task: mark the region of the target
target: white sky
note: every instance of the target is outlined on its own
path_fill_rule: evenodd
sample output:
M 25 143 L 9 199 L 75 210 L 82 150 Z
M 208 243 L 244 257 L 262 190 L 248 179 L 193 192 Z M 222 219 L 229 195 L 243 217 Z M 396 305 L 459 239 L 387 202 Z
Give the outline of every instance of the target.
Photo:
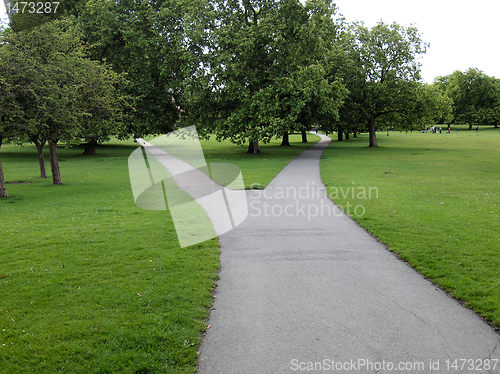
M 430 43 L 430 47 L 422 59 L 422 76 L 427 83 L 431 83 L 436 76 L 450 74 L 457 70 L 465 71 L 469 68 L 478 68 L 488 75 L 500 78 L 500 51 L 498 47 L 500 43 L 500 0 L 411 0 L 335 0 L 341 14 L 343 14 L 348 22 L 359 21 L 364 21 L 365 26 L 372 27 L 380 20 L 386 23 L 396 22 L 405 26 L 412 24 L 417 27 L 424 42 Z
M 498 46 L 500 42 L 500 0 L 411 0 L 335 0 L 340 12 L 345 16 L 347 21 L 364 21 L 366 26 L 371 27 L 381 20 L 387 23 L 397 22 L 406 26 L 412 24 L 418 28 L 424 42 L 430 43 L 430 47 L 422 59 L 422 76 L 426 82 L 431 83 L 436 76 L 450 74 L 456 70 L 464 71 L 471 67 L 478 68 L 488 75 L 500 78 L 500 50 Z M 3 21 L 6 17 L 4 3 L 0 0 L 0 15 Z

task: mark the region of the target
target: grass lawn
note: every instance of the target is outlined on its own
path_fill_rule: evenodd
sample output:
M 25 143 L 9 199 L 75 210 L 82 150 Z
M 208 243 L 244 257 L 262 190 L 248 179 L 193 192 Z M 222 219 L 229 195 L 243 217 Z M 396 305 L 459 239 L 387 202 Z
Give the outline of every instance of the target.
M 453 130 L 451 134 L 409 133 L 390 132 L 388 137 L 385 132 L 377 133 L 379 148 L 368 148 L 368 136 L 364 134 L 348 141 L 332 143 L 323 155 L 321 163 L 322 178 L 332 199 L 345 210 L 349 206 L 351 216 L 393 251 L 424 275 L 491 322 L 500 328 L 500 129 L 486 128 L 482 131 Z M 371 186 L 371 197 L 368 192 Z
M 16 147 L 8 144 L 1 145 L 0 157 L 4 170 L 9 198 L 0 201 L 0 373 L 9 373 L 192 373 L 196 372 L 197 352 L 209 313 L 219 265 L 219 244 L 217 238 L 183 249 L 179 247 L 172 220 L 168 211 L 148 211 L 139 209 L 134 203 L 128 173 L 128 157 L 137 145 L 131 142 L 113 142 L 97 148 L 98 156 L 81 156 L 83 148 L 58 149 L 63 185 L 54 186 L 50 177 L 44 180 L 39 177 L 35 146 Z M 299 135 L 291 138 L 295 143 L 293 147 L 280 147 L 278 141 L 262 146 L 263 155 L 246 155 L 244 147 L 210 141 L 202 143 L 208 162 L 232 162 L 241 168 L 247 189 L 254 183 L 264 186 L 297 154 L 314 143 L 299 144 Z
M 263 153 L 259 155 L 249 155 L 245 153 L 248 145 L 242 146 L 234 145 L 227 141 L 219 143 L 214 141 L 202 142 L 202 147 L 206 156 L 207 162 L 233 163 L 240 167 L 244 181 L 246 189 L 254 188 L 265 188 L 278 173 L 296 156 L 320 140 L 319 136 L 308 133 L 308 143 L 301 143 L 301 134 L 290 134 L 290 147 L 280 146 L 281 140 L 273 139 L 269 144 L 261 145 Z

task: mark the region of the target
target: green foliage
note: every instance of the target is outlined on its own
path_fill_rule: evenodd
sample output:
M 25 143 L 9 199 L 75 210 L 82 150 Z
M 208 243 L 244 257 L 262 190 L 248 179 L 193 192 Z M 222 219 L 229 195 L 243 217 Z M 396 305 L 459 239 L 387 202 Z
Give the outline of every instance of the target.
M 34 137 L 57 141 L 61 139 L 70 141 L 76 135 L 77 116 L 73 106 L 78 90 L 79 80 L 74 67 L 83 57 L 83 47 L 79 38 L 78 31 L 67 22 L 54 22 L 45 24 L 35 29 L 14 33 L 8 30 L 4 33 L 2 43 L 0 47 L 0 74 L 12 88 L 14 101 L 20 109 L 10 121 L 20 126 L 29 138 Z
M 79 143 L 82 137 L 93 142 L 105 140 L 109 135 L 119 132 L 122 124 L 122 112 L 126 102 L 119 89 L 119 85 L 124 82 L 124 77 L 115 73 L 105 65 L 88 60 L 85 56 L 85 49 L 79 29 L 73 25 L 71 19 L 46 23 L 35 28 L 15 33 L 10 30 L 4 32 L 0 49 L 0 76 L 9 88 L 10 96 L 1 98 L 4 104 L 8 101 L 2 110 L 2 120 L 5 136 L 18 143 L 28 140 L 34 143 L 39 147 L 41 175 L 46 176 L 42 154 L 45 142 L 55 143 L 62 141 L 67 144 Z M 51 168 L 57 172 L 57 165 L 53 164 Z
M 423 101 L 418 97 L 422 92 L 419 84 L 420 76 L 420 64 L 417 59 L 419 54 L 425 53 L 427 47 L 421 40 L 416 27 L 404 27 L 394 23 L 390 25 L 380 22 L 371 29 L 364 27 L 362 23 L 353 25 L 350 31 L 355 35 L 347 49 L 350 61 L 343 75 L 347 77 L 346 84 L 350 94 L 342 111 L 341 121 L 349 127 L 357 127 L 360 122 L 366 124 L 370 133 L 370 146 L 376 146 L 376 123 L 383 127 L 390 123 L 396 127 L 404 127 L 403 123 L 410 124 L 418 112 L 417 105 Z M 397 118 L 398 123 L 394 123 Z
M 26 5 L 21 2 L 11 2 L 12 6 L 18 5 L 19 10 L 16 14 L 12 14 L 12 18 L 10 23 L 10 27 L 14 32 L 18 32 L 31 29 L 51 21 L 61 19 L 68 17 L 78 17 L 83 8 L 88 0 L 64 0 L 56 4 L 53 2 L 43 2 L 43 7 L 39 9 L 39 2 L 32 2 L 35 4 L 35 8 L 30 8 L 32 4 L 28 2 Z
M 499 185 L 498 178 L 500 167 L 498 163 L 500 131 L 491 127 L 478 132 L 462 131 L 456 132 L 456 126 L 452 126 L 452 134 L 411 133 L 390 132 L 390 136 L 379 137 L 380 148 L 372 149 L 366 147 L 367 134 L 347 142 L 334 142 L 324 153 L 321 162 L 322 179 L 327 187 L 327 191 L 336 203 L 345 208 L 350 204 L 350 213 L 355 220 L 420 272 L 500 328 L 500 242 Z M 372 187 L 372 194 L 357 194 L 363 188 L 367 191 Z M 354 206 L 364 206 L 356 210 L 360 215 L 354 213 Z
M 413 97 L 407 99 L 412 101 L 407 104 L 407 110 L 403 112 L 396 111 L 384 117 L 389 122 L 389 127 L 407 131 L 412 131 L 416 129 L 424 129 L 437 123 L 444 124 L 448 124 L 452 123 L 452 117 L 453 103 L 451 99 L 437 87 L 434 85 L 430 85 L 417 82 L 414 82 L 415 90 Z
M 81 61 L 80 69 L 82 84 L 79 85 L 77 102 L 76 106 L 79 112 L 79 131 L 78 136 L 85 139 L 85 141 L 92 145 L 109 140 L 109 136 L 119 134 L 123 132 L 123 123 L 126 118 L 124 111 L 131 108 L 129 103 L 130 97 L 122 94 L 123 85 L 126 84 L 125 73 L 117 74 L 108 66 L 98 62 L 86 59 Z
M 129 116 L 126 120 L 127 127 L 122 136 L 166 133 L 172 131 L 179 120 L 182 107 L 182 89 L 184 80 L 190 76 L 193 66 L 197 67 L 199 62 L 196 56 L 200 52 L 193 35 L 187 36 L 188 30 L 195 34 L 197 25 L 193 20 L 204 6 L 202 2 L 185 2 L 178 0 L 159 2 L 123 0 L 112 2 L 104 0 L 90 0 L 78 20 L 84 31 L 86 39 L 91 46 L 89 56 L 100 61 L 106 61 L 118 73 L 126 72 L 128 82 L 124 87 L 125 92 L 131 97 L 131 110 L 127 111 Z
M 215 133 L 219 139 L 228 139 L 237 144 L 259 141 L 267 142 L 275 136 L 282 136 L 285 132 L 305 130 L 320 122 L 325 123 L 336 119 L 340 105 L 346 92 L 340 81 L 327 79 L 326 58 L 333 49 L 338 27 L 333 18 L 335 9 L 328 1 L 311 1 L 304 5 L 294 0 L 284 0 L 279 2 L 269 1 L 246 2 L 228 1 L 213 2 L 215 23 L 207 25 L 209 38 L 203 67 L 189 85 L 189 106 L 188 119 L 203 127 L 198 129 L 202 134 Z M 197 84 L 201 79 L 204 84 Z
M 500 102 L 500 80 L 486 75 L 480 70 L 471 68 L 467 72 L 456 71 L 451 75 L 437 78 L 435 82 L 453 101 L 454 122 L 458 124 L 490 124 L 499 124 L 500 120 L 499 114 Z

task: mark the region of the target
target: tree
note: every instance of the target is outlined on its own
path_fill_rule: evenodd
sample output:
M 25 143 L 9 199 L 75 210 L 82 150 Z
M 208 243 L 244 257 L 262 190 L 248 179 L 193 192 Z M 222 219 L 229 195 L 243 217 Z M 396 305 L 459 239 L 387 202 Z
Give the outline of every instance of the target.
M 80 66 L 82 78 L 82 82 L 79 88 L 77 97 L 78 103 L 76 104 L 80 111 L 79 118 L 79 125 L 81 129 L 79 137 L 85 139 L 86 144 L 84 154 L 96 154 L 96 145 L 100 142 L 109 140 L 109 136 L 123 133 L 124 109 L 129 107 L 128 101 L 129 97 L 122 95 L 121 88 L 126 83 L 124 74 L 118 74 L 109 67 L 96 61 L 82 60 Z
M 183 104 L 182 99 L 183 82 L 199 64 L 199 60 L 196 56 L 202 53 L 196 39 L 198 23 L 193 21 L 204 9 L 205 1 L 199 0 L 186 2 L 178 0 L 168 0 L 159 2 L 128 0 L 109 1 L 105 0 L 93 0 L 88 2 L 78 21 L 84 31 L 86 40 L 90 46 L 90 58 L 107 63 L 118 73 L 127 72 L 127 81 L 122 90 L 130 97 L 130 105 L 126 111 L 127 116 L 124 120 L 125 126 L 121 132 L 120 137 L 167 133 L 174 130 L 178 124 Z M 188 30 L 194 29 L 188 38 Z
M 273 74 L 277 78 L 272 88 L 275 92 L 272 96 L 275 100 L 274 108 L 280 109 L 272 114 L 278 121 L 279 126 L 274 129 L 279 135 L 280 129 L 286 134 L 290 131 L 302 131 L 303 141 L 307 141 L 305 132 L 315 126 L 324 129 L 338 120 L 338 112 L 347 93 L 341 79 L 328 74 L 332 64 L 338 63 L 331 57 L 339 54 L 342 46 L 343 28 L 342 19 L 335 19 L 337 8 L 333 2 L 326 0 L 309 0 L 303 5 L 295 1 L 282 1 L 279 12 L 275 13 L 275 23 L 278 27 L 279 32 L 275 32 L 276 37 L 271 42 L 275 56 L 273 60 L 277 62 L 273 66 Z
M 329 81 L 324 64 L 336 33 L 336 26 L 333 17 L 335 7 L 328 1 L 321 0 L 309 1 L 304 5 L 296 0 L 260 1 L 214 1 L 214 21 L 207 26 L 209 36 L 202 68 L 192 80 L 188 92 L 189 98 L 188 119 L 201 127 L 201 135 L 215 133 L 218 140 L 228 139 L 237 144 L 249 143 L 248 153 L 260 153 L 259 141 L 266 142 L 276 136 L 283 136 L 286 145 L 288 132 L 303 131 L 312 127 L 311 121 L 316 120 L 326 121 L 334 119 L 346 91 L 340 81 Z
M 23 128 L 25 136 L 18 141 L 26 139 L 37 145 L 41 174 L 42 178 L 46 176 L 43 152 L 43 148 L 46 143 L 57 143 L 59 139 L 63 138 L 68 140 L 74 138 L 77 123 L 75 110 L 71 106 L 71 100 L 76 94 L 76 87 L 74 77 L 71 73 L 76 59 L 83 58 L 82 47 L 77 34 L 77 30 L 69 26 L 68 22 L 47 23 L 35 28 L 15 33 L 7 31 L 3 36 L 2 44 L 0 48 L 0 70 L 2 75 L 13 87 L 15 99 L 20 108 L 20 115 L 14 119 L 14 123 Z M 54 174 L 53 178 L 55 185 L 61 182 L 56 160 L 50 159 Z M 53 144 L 51 156 L 56 156 Z
M 432 85 L 424 84 L 423 87 L 423 96 L 424 100 L 422 107 L 423 115 L 428 117 L 428 123 L 435 123 L 448 125 L 453 122 L 453 101 L 440 87 L 433 84 Z
M 191 98 L 187 117 L 200 125 L 199 134 L 204 135 L 215 132 L 218 140 L 229 139 L 237 144 L 249 143 L 249 153 L 260 153 L 259 140 L 271 137 L 271 124 L 267 115 L 262 118 L 261 103 L 265 103 L 270 93 L 267 88 L 272 82 L 270 71 L 273 61 L 268 49 L 270 45 L 272 24 L 268 21 L 270 16 L 279 9 L 277 2 L 268 0 L 252 1 L 222 0 L 213 2 L 214 21 L 207 25 L 209 37 L 203 62 L 204 69 L 200 70 L 189 88 Z
M 468 124 L 471 130 L 473 124 L 498 124 L 499 120 L 498 115 L 498 109 L 500 106 L 500 84 L 498 80 L 485 74 L 480 70 L 471 68 L 464 73 L 460 71 L 456 71 L 450 75 L 436 78 L 435 84 L 441 87 L 453 101 L 453 112 L 455 123 Z
M 341 120 L 355 125 L 358 121 L 367 122 L 370 140 L 369 147 L 377 147 L 376 130 L 377 120 L 384 124 L 396 115 L 400 118 L 405 115 L 414 111 L 415 104 L 418 99 L 420 74 L 420 64 L 417 60 L 417 55 L 425 53 L 427 47 L 421 40 L 416 27 L 404 27 L 394 23 L 390 25 L 380 22 L 371 29 L 364 27 L 362 23 L 353 25 L 353 32 L 355 36 L 355 44 L 349 53 L 353 70 L 350 74 L 351 80 L 346 81 L 347 88 L 350 92 L 347 102 L 348 114 L 344 111 Z
M 79 143 L 83 132 L 94 120 L 108 120 L 111 115 L 121 112 L 116 106 L 112 90 L 116 76 L 104 65 L 92 62 L 85 58 L 85 50 L 78 29 L 68 20 L 49 22 L 35 28 L 15 33 L 11 32 L 4 33 L 0 47 L 0 74 L 12 88 L 12 94 L 19 109 L 18 114 L 9 121 L 10 125 L 22 129 L 23 136 L 18 141 L 29 140 L 36 144 L 38 150 L 42 177 L 46 177 L 43 153 L 43 147 L 48 142 L 52 174 L 54 184 L 62 184 L 57 157 L 57 142 L 62 141 L 68 144 Z M 106 118 L 98 111 L 107 111 Z
M 401 130 L 408 131 L 425 128 L 431 124 L 433 125 L 437 123 L 446 124 L 450 124 L 453 118 L 452 111 L 452 100 L 435 85 L 431 85 L 418 82 L 415 82 L 415 95 L 412 99 L 411 105 L 409 105 L 407 110 L 403 112 L 396 111 L 389 115 L 385 118 L 389 123 L 393 124 Z

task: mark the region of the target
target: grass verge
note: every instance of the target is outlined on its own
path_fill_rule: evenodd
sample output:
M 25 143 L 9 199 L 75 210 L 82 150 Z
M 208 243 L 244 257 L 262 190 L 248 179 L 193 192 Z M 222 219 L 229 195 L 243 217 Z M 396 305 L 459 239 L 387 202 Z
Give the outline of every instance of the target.
M 484 131 L 463 131 L 446 134 L 415 133 L 407 134 L 392 131 L 388 137 L 385 132 L 378 133 L 379 148 L 369 148 L 367 135 L 344 142 L 333 142 L 323 155 L 321 163 L 322 178 L 332 199 L 360 224 L 417 270 L 500 328 L 500 219 L 500 163 L 500 129 L 484 129 Z

